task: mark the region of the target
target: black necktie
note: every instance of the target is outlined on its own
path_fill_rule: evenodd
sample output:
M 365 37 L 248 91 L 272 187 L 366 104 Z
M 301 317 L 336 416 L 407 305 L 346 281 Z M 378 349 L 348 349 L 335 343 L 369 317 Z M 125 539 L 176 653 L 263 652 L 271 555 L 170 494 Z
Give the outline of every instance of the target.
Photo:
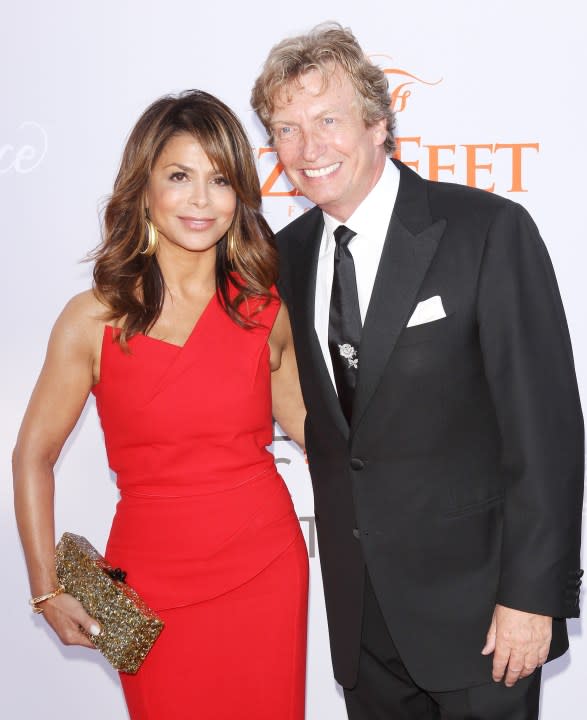
M 334 232 L 336 243 L 334 258 L 334 270 L 329 319 L 328 342 L 332 360 L 336 387 L 343 412 L 350 425 L 353 401 L 357 378 L 359 358 L 359 350 L 362 328 L 354 264 L 348 245 L 356 233 L 341 224 Z

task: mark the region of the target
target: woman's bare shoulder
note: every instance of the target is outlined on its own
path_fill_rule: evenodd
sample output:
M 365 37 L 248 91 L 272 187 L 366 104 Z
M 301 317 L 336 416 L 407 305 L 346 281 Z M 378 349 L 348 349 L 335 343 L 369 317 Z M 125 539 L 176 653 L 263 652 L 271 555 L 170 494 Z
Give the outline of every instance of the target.
M 104 327 L 108 319 L 109 310 L 102 301 L 98 298 L 93 290 L 89 289 L 73 296 L 66 304 L 56 321 L 51 337 L 62 344 L 88 345 L 88 342 L 93 349 L 96 345 L 96 339 L 102 335 Z
M 93 289 L 88 289 L 73 296 L 66 304 L 62 314 L 66 314 L 73 319 L 77 317 L 84 318 L 90 318 L 104 321 L 108 313 L 108 309 L 104 303 L 100 300 Z

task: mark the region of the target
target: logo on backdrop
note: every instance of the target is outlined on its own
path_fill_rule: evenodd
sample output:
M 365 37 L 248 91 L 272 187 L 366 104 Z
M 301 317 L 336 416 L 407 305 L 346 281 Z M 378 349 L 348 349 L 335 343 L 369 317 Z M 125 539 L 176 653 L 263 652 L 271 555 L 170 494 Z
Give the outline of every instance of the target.
M 458 182 L 491 192 L 510 193 L 522 193 L 528 190 L 526 167 L 531 158 L 540 151 L 540 144 L 536 142 L 499 142 L 487 141 L 471 143 L 459 143 L 452 140 L 445 142 L 429 142 L 420 134 L 396 136 L 397 149 L 394 156 L 428 179 L 438 181 Z M 415 103 L 411 101 L 423 93 L 436 92 L 435 101 L 440 109 L 443 102 L 441 90 L 442 77 L 435 79 L 426 78 L 421 74 L 395 65 L 389 55 L 370 55 L 372 59 L 382 68 L 388 79 L 390 91 L 390 105 L 396 114 L 409 112 Z M 291 198 L 300 195 L 288 180 L 273 148 L 265 146 L 257 149 L 258 164 L 264 198 Z M 288 206 L 288 214 L 291 218 L 303 211 L 303 207 L 297 203 Z
M 372 62 L 382 68 L 388 79 L 390 95 L 390 104 L 391 108 L 396 114 L 404 111 L 407 107 L 408 101 L 414 91 L 418 90 L 418 86 L 435 86 L 441 83 L 443 78 L 433 81 L 428 81 L 404 69 L 391 66 L 392 57 L 385 55 L 369 55 Z
M 15 131 L 13 141 L 0 144 L 0 174 L 6 174 L 12 172 L 19 174 L 27 174 L 38 168 L 47 154 L 48 146 L 48 136 L 46 131 L 39 123 L 32 121 L 23 121 Z
M 298 515 L 298 519 L 306 542 L 309 557 L 313 559 L 316 555 L 316 545 L 317 543 L 315 517 L 312 515 Z M 273 446 L 272 451 L 275 458 L 275 462 L 278 467 L 281 464 L 290 465 L 292 461 L 290 457 L 282 454 L 283 448 L 292 442 L 288 435 L 282 434 L 278 434 L 277 430 L 278 426 L 274 422 L 273 433 Z M 305 461 L 307 465 L 307 459 Z

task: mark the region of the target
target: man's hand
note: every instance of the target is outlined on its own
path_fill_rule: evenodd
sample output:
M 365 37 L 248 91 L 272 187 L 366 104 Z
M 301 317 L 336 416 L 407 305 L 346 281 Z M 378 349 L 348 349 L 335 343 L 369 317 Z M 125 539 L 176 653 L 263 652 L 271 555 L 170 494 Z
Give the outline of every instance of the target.
M 529 676 L 538 667 L 542 666 L 547 659 L 552 635 L 552 617 L 529 613 L 513 609 L 497 604 L 494 613 L 482 654 L 487 655 L 494 653 L 492 677 L 494 681 L 499 682 L 503 679 L 505 672 L 505 686 L 512 687 L 518 680 Z

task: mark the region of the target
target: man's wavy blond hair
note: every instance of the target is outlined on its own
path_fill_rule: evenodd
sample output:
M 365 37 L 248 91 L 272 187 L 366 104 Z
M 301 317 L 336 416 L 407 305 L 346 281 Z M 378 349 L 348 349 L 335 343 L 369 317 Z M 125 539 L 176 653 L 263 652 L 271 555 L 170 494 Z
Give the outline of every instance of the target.
M 387 154 L 391 155 L 395 149 L 394 130 L 395 124 L 394 115 L 391 109 L 388 83 L 384 72 L 370 61 L 361 48 L 351 31 L 337 23 L 323 23 L 313 28 L 309 33 L 285 39 L 272 48 L 260 74 L 254 85 L 251 96 L 251 104 L 268 133 L 270 143 L 274 144 L 271 121 L 278 95 L 288 84 L 298 82 L 305 73 L 315 70 L 321 74 L 324 90 L 332 74 L 340 67 L 352 83 L 360 101 L 364 123 L 369 127 L 384 119 L 387 126 L 387 135 L 384 145 Z

